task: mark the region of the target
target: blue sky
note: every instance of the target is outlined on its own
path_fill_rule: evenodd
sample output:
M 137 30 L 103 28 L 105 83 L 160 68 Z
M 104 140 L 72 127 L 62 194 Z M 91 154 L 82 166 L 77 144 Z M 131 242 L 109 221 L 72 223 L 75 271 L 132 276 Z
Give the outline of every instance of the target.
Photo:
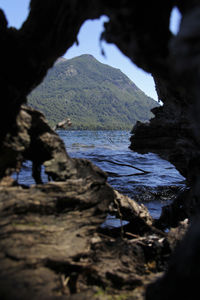
M 75 45 L 70 48 L 64 56 L 69 59 L 82 54 L 91 54 L 97 59 L 103 63 L 107 64 L 119 69 L 124 73 L 142 90 L 149 96 L 157 100 L 157 96 L 153 79 L 149 74 L 140 69 L 135 65 L 125 56 L 121 53 L 115 45 L 104 43 L 106 42 L 100 42 L 100 36 L 103 29 L 103 23 L 107 20 L 107 16 L 103 16 L 97 20 L 89 20 L 85 22 L 81 28 L 78 36 L 79 46 Z M 28 15 L 29 0 L 0 0 L 0 6 L 4 11 L 6 15 L 9 25 L 14 27 L 19 28 Z M 170 28 L 172 32 L 176 34 L 179 26 L 180 19 L 180 15 L 176 9 L 174 9 L 171 18 L 171 23 Z M 102 47 L 105 53 L 105 58 L 101 53 L 101 49 Z

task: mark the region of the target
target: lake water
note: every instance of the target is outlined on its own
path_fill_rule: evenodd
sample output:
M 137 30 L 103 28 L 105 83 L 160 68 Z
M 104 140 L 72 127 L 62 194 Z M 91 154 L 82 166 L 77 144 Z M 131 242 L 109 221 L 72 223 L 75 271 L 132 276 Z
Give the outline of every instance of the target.
M 108 182 L 116 189 L 124 194 L 128 195 L 134 199 L 137 193 L 144 191 L 144 188 L 154 191 L 160 187 L 169 186 L 185 187 L 183 181 L 184 179 L 174 167 L 173 165 L 154 154 L 150 153 L 143 155 L 131 151 L 128 147 L 130 143 L 130 132 L 126 131 L 66 131 L 62 130 L 57 132 L 65 143 L 67 151 L 71 157 L 80 158 L 85 158 L 90 160 L 95 164 L 108 173 Z M 20 183 L 29 185 L 35 183 L 34 182 L 31 176 L 31 162 L 26 162 L 23 169 L 20 173 L 19 178 Z M 161 210 L 161 206 L 165 204 L 158 200 L 156 200 L 145 203 L 154 217 L 158 217 Z M 146 171 L 150 173 L 144 173 L 133 168 L 135 167 Z M 43 171 L 43 180 L 46 181 L 46 176 Z

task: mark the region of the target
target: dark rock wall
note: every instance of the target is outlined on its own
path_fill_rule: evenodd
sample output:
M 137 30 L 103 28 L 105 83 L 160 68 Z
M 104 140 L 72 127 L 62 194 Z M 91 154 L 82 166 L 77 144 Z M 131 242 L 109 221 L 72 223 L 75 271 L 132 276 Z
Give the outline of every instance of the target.
M 165 56 L 160 56 L 160 65 L 153 65 L 151 71 L 154 78 L 159 99 L 165 104 L 153 110 L 155 117 L 147 124 L 138 123 L 133 130 L 133 134 L 131 138 L 131 144 L 130 148 L 141 153 L 153 152 L 159 154 L 165 159 L 169 160 L 186 179 L 188 184 L 191 188 L 191 192 L 188 194 L 188 198 L 185 202 L 185 196 L 182 204 L 188 212 L 188 216 L 191 215 L 191 210 L 195 214 L 199 212 L 199 174 L 200 161 L 199 116 L 199 60 L 198 56 L 199 46 L 199 1 L 178 1 L 176 3 L 182 14 L 182 19 L 179 33 L 166 39 L 167 35 L 165 33 L 165 45 L 168 50 Z M 156 43 L 160 43 L 158 39 Z
M 99 17 L 105 13 L 110 19 L 105 25 L 105 31 L 102 36 L 107 42 L 115 43 L 121 51 L 140 67 L 153 74 L 159 98 L 165 104 L 154 110 L 155 117 L 147 124 L 137 123 L 133 131 L 133 135 L 131 139 L 131 149 L 142 153 L 149 152 L 157 153 L 172 162 L 186 179 L 191 189 L 184 198 L 184 204 L 179 198 L 179 207 L 185 205 L 192 214 L 198 214 L 200 201 L 200 154 L 199 150 L 200 140 L 199 134 L 200 92 L 199 88 L 200 72 L 199 54 L 200 46 L 200 4 L 198 0 L 171 0 L 159 1 L 127 0 L 111 1 L 65 0 L 31 0 L 30 5 L 30 14 L 20 30 L 13 28 L 8 28 L 6 18 L 2 10 L 0 10 L 0 81 L 1 85 L 0 136 L 0 178 L 10 174 L 15 170 L 19 170 L 24 159 L 30 159 L 33 163 L 33 176 L 37 183 L 41 183 L 40 172 L 40 165 L 44 164 L 48 175 L 56 181 L 74 180 L 74 190 L 66 183 L 71 193 L 67 195 L 64 189 L 61 199 L 57 199 L 57 185 L 53 197 L 53 208 L 59 201 L 61 210 L 69 209 L 68 205 L 78 205 L 83 202 L 84 210 L 92 209 L 88 216 L 92 218 L 94 225 L 93 215 L 99 214 L 105 217 L 107 205 L 115 198 L 112 190 L 106 183 L 106 174 L 89 162 L 82 160 L 74 160 L 69 158 L 60 139 L 50 128 L 40 113 L 23 106 L 30 91 L 42 81 L 48 70 L 54 63 L 76 40 L 79 29 L 85 20 Z M 154 295 L 161 299 L 167 289 L 168 283 L 173 280 L 167 275 L 175 268 L 180 279 L 179 290 L 183 286 L 186 276 L 182 279 L 180 275 L 188 272 L 184 267 L 179 273 L 179 267 L 184 261 L 184 257 L 177 254 L 176 262 L 172 262 L 170 271 L 162 280 L 148 290 L 147 299 L 155 299 Z M 17 237 L 11 242 L 1 243 L 1 258 L 5 266 L 4 270 L 9 270 L 10 259 L 14 265 L 20 263 L 23 258 L 26 262 L 26 257 L 19 257 L 14 253 L 23 243 Z M 1 204 L 2 214 L 6 213 L 6 198 L 11 208 L 17 208 L 18 188 L 1 188 L 1 196 L 3 200 Z M 180 30 L 177 36 L 173 36 L 169 30 L 170 13 L 175 5 L 179 8 L 182 14 L 182 20 Z M 34 199 L 34 193 L 38 194 L 38 187 L 23 191 L 30 207 L 23 202 L 24 210 L 20 210 L 20 214 L 28 212 L 38 204 Z M 193 243 L 195 256 L 199 247 L 196 243 L 199 233 L 197 225 L 193 225 L 194 239 L 186 238 L 184 243 Z M 7 233 L 16 234 L 15 222 L 10 230 L 10 223 L 3 219 L 1 226 L 6 232 L 2 231 L 2 237 L 7 237 Z M 86 185 L 85 193 L 91 193 L 91 202 L 86 201 L 82 198 L 83 188 Z M 199 266 L 199 258 L 195 259 L 195 264 L 188 255 L 187 264 Z M 102 188 L 107 190 L 106 203 L 102 203 Z M 28 261 L 26 265 L 36 270 L 40 260 L 39 256 L 36 266 Z M 121 275 L 107 273 L 118 283 Z M 42 197 L 39 201 L 46 199 L 45 188 L 40 186 Z M 46 264 L 54 269 L 57 261 L 49 264 L 45 257 Z M 80 183 L 80 195 L 76 196 L 75 190 Z M 138 279 L 132 278 L 130 285 L 138 284 Z M 94 203 L 94 195 L 100 193 L 97 203 Z M 43 155 L 39 157 L 37 147 L 41 148 Z M 178 299 L 171 297 L 175 288 L 172 284 L 170 298 Z M 194 282 L 190 281 L 187 289 L 187 293 Z M 177 250 L 178 254 L 184 249 L 184 245 Z M 30 235 L 31 244 L 27 246 L 35 245 Z M 70 206 L 72 219 L 74 212 Z M 92 183 L 87 186 L 84 181 Z M 72 285 L 70 291 L 75 292 Z M 50 183 L 46 188 L 52 188 Z M 11 219 L 16 217 L 11 213 Z M 18 290 L 20 285 L 20 276 L 19 281 Z M 55 239 L 51 242 L 55 244 Z

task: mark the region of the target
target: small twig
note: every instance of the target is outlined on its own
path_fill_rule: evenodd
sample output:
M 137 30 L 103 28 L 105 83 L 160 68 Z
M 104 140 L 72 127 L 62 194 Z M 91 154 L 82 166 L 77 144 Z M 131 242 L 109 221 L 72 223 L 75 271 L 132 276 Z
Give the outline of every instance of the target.
M 60 276 L 61 287 L 63 288 L 67 288 L 65 287 L 67 286 L 70 279 L 70 277 L 69 276 L 65 278 L 65 276 L 66 275 L 62 274 Z
M 134 234 L 129 232 L 126 232 L 126 236 L 127 235 L 131 236 L 135 238 L 139 238 L 139 235 Z
M 106 238 L 112 240 L 114 238 L 112 236 L 108 235 L 98 232 L 98 235 L 102 237 L 102 238 Z
M 146 237 L 138 237 L 136 238 L 131 240 L 131 243 L 138 243 L 144 246 L 146 246 L 146 245 L 143 241 L 147 240 L 146 239 Z

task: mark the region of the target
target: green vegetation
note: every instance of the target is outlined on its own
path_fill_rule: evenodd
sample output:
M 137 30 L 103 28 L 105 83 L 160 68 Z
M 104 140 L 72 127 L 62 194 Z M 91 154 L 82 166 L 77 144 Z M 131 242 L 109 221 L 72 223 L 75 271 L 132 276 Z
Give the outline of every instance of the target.
M 29 95 L 28 102 L 31 106 L 42 111 L 52 126 L 66 118 L 70 118 L 72 122 L 72 129 L 89 129 L 93 130 L 108 129 L 131 129 L 133 125 L 137 120 L 144 121 L 148 120 L 153 116 L 150 109 L 158 105 L 152 98 L 148 97 L 126 76 L 120 70 L 98 62 L 92 55 L 83 55 L 69 60 L 62 59 L 58 60 L 52 69 L 50 69 L 43 83 L 39 86 Z

